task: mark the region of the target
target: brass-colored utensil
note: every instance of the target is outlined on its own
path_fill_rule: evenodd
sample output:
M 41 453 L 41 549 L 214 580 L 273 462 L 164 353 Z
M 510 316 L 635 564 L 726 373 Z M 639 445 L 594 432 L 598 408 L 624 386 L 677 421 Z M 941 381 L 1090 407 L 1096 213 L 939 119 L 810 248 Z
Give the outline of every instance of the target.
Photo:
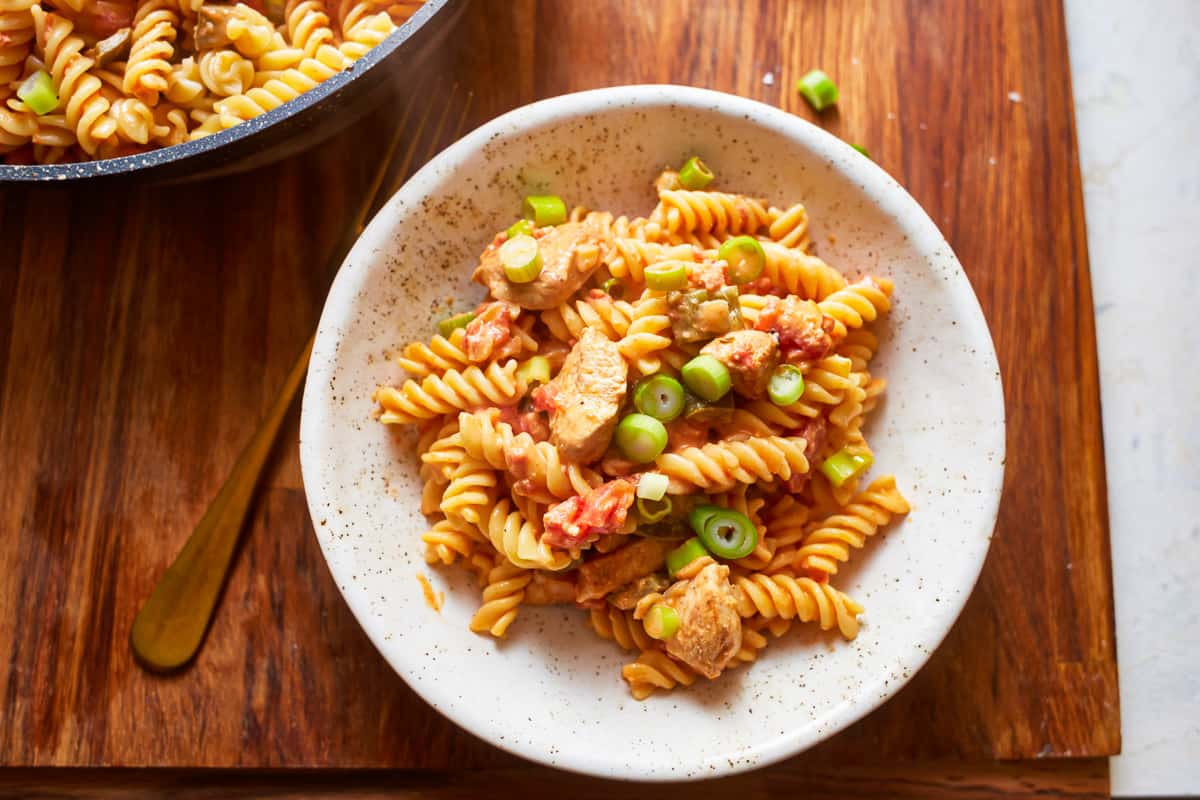
M 254 491 L 283 422 L 306 373 L 315 333 L 288 373 L 281 390 L 205 514 L 134 619 L 130 644 L 141 664 L 154 671 L 170 671 L 189 663 L 204 640 L 254 497 Z M 339 264 L 365 226 L 370 211 L 393 193 L 397 184 L 410 174 L 432 112 L 428 105 L 412 133 L 398 170 L 394 169 L 397 151 L 414 106 L 430 97 L 446 96 L 446 102 L 424 149 L 421 164 L 433 156 L 460 93 L 457 84 L 447 93 L 414 91 L 390 141 L 362 204 L 334 254 Z M 472 97 L 468 92 L 460 112 L 453 139 L 461 135 Z M 385 191 L 380 191 L 394 170 L 396 176 Z

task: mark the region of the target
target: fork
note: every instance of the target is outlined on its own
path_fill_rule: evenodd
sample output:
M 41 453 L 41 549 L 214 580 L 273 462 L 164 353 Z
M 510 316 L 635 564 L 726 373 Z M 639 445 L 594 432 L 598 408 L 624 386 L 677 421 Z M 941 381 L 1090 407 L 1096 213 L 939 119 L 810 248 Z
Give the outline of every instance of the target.
M 201 519 L 136 616 L 131 631 L 131 648 L 142 666 L 154 671 L 170 671 L 188 664 L 199 650 L 210 624 L 253 499 L 254 491 L 287 414 L 306 373 L 315 337 L 315 332 L 303 347 L 263 420 L 237 459 L 226 480 Z M 399 146 L 414 107 L 428 95 L 419 90 L 412 93 L 353 221 L 333 251 L 336 269 L 364 228 L 371 210 L 381 205 L 413 171 L 434 155 L 457 99 L 463 94 L 455 83 L 448 94 L 437 92 L 431 96 L 446 96 L 446 101 L 418 161 L 422 138 L 432 118 L 432 105 L 425 108 L 396 167 Z M 474 93 L 466 92 L 453 135 L 455 141 L 462 134 Z

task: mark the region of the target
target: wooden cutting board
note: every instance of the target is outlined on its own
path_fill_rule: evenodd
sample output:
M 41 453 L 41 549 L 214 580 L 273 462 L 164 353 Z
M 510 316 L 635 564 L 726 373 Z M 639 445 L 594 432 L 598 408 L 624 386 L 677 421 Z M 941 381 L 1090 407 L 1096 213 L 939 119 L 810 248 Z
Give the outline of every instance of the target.
M 1003 372 L 1009 424 L 1008 474 L 998 530 L 983 576 L 961 620 L 925 669 L 891 703 L 803 759 L 1004 758 L 1107 755 L 1120 749 L 1104 471 L 1091 295 L 1063 16 L 1058 2 L 961 3 L 894 0 L 777 2 L 600 0 L 478 0 L 430 76 L 401 73 L 398 100 L 311 154 L 255 173 L 198 185 L 7 189 L 0 200 L 0 603 L 0 763 L 8 765 L 332 766 L 455 768 L 506 764 L 513 759 L 457 729 L 415 697 L 374 651 L 335 590 L 307 519 L 297 460 L 295 413 L 286 428 L 206 646 L 192 668 L 169 678 L 147 675 L 131 661 L 127 641 L 134 612 L 204 511 L 316 321 L 332 274 L 325 263 L 363 193 L 406 92 L 440 108 L 453 83 L 474 94 L 466 116 L 470 126 L 540 97 L 619 83 L 674 82 L 725 90 L 779 105 L 868 150 L 915 195 L 946 234 L 968 271 L 992 328 Z M 837 110 L 817 118 L 792 89 L 797 78 L 816 66 L 836 77 L 843 96 Z M 444 129 L 423 128 L 423 151 L 449 140 L 454 117 Z

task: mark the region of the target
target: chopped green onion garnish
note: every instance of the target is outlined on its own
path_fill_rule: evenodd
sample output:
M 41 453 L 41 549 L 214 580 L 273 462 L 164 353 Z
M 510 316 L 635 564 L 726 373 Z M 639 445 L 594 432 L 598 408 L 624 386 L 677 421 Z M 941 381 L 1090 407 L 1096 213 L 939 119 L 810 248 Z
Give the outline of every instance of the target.
M 685 399 L 684 389 L 678 381 L 666 375 L 655 375 L 639 382 L 635 388 L 633 395 L 634 404 L 638 411 L 665 422 L 669 422 L 675 419 L 683 412 Z
M 521 219 L 516 222 L 507 229 L 506 234 L 507 238 L 511 239 L 519 235 L 532 235 L 535 228 L 534 223 L 528 219 Z
M 776 368 L 770 378 L 768 386 L 768 396 L 772 403 L 779 406 L 788 406 L 796 402 L 803 394 L 805 386 L 802 372 L 797 366 L 786 364 Z
M 537 242 L 532 236 L 520 234 L 502 243 L 499 254 L 508 281 L 521 284 L 530 282 L 536 279 L 540 273 L 543 265 Z
M 625 293 L 625 284 L 618 278 L 613 277 L 604 281 L 601 287 L 603 291 L 616 299 L 621 299 Z
M 650 523 L 657 522 L 669 515 L 673 507 L 672 500 L 668 497 L 660 498 L 656 500 L 639 497 L 636 501 L 636 506 L 639 517 L 643 522 Z
M 702 399 L 709 402 L 715 402 L 729 392 L 732 384 L 728 368 L 712 355 L 702 354 L 688 361 L 681 370 L 681 377 L 689 389 Z
M 850 146 L 861 154 L 869 159 L 872 157 L 865 147 L 861 145 L 852 143 Z
M 718 251 L 718 258 L 727 262 L 727 274 L 731 282 L 738 285 L 747 283 L 758 278 L 765 268 L 766 258 L 762 245 L 752 236 L 743 235 L 735 237 L 723 243 Z
M 683 288 L 687 285 L 688 275 L 686 265 L 680 262 L 662 262 L 649 265 L 644 270 L 646 284 L 648 288 L 657 291 L 671 291 Z
M 834 487 L 840 487 L 849 480 L 861 474 L 871 466 L 873 459 L 869 454 L 854 454 L 843 448 L 829 457 L 820 465 L 820 469 Z
M 555 195 L 537 196 L 525 196 L 523 207 L 523 216 L 527 219 L 531 220 L 539 227 L 559 225 L 566 221 L 567 214 L 564 202 L 560 197 Z
M 646 472 L 639 475 L 636 490 L 636 497 L 655 501 L 660 500 L 664 497 L 669 486 L 669 479 L 666 475 L 656 472 Z
M 624 456 L 638 463 L 647 463 L 652 461 L 662 453 L 668 443 L 668 435 L 663 423 L 653 417 L 635 412 L 626 416 L 618 425 L 615 436 L 617 445 Z
M 24 81 L 20 85 L 17 90 L 18 97 L 36 114 L 40 116 L 51 112 L 58 106 L 59 102 L 56 88 L 50 75 L 44 70 L 37 70 Z
M 679 169 L 679 182 L 684 189 L 693 191 L 705 189 L 714 179 L 714 175 L 699 157 L 693 156 Z
M 678 630 L 680 623 L 679 616 L 675 609 L 663 603 L 658 603 L 651 607 L 643 622 L 646 633 L 653 638 L 659 640 L 666 640 L 675 635 Z
M 744 514 L 728 508 L 722 508 L 706 516 L 700 529 L 696 531 L 700 539 L 710 553 L 718 557 L 728 559 L 741 558 L 753 552 L 757 544 L 758 534 L 753 522 Z
M 837 103 L 839 95 L 838 88 L 825 72 L 821 70 L 813 70 L 800 79 L 797 84 L 797 89 L 814 108 L 819 112 Z
M 437 329 L 439 334 L 444 337 L 449 337 L 456 329 L 466 327 L 469 323 L 475 319 L 475 313 L 471 312 L 467 312 L 453 315 L 438 322 Z
M 683 417 L 688 421 L 697 425 L 714 424 L 731 419 L 734 411 L 734 400 L 732 395 L 727 395 L 720 400 L 713 403 L 706 402 L 689 393 L 686 399 Z
M 723 510 L 723 507 L 712 504 L 704 503 L 693 507 L 688 516 L 689 525 L 695 533 L 699 533 L 703 528 L 708 518 L 717 512 Z
M 707 556 L 708 552 L 698 538 L 692 537 L 681 545 L 668 553 L 666 557 L 666 564 L 669 574 L 672 578 L 681 570 L 696 559 Z
M 545 356 L 535 355 L 524 362 L 518 367 L 516 375 L 519 381 L 523 382 L 526 386 L 536 383 L 544 384 L 549 382 L 551 378 L 551 365 L 549 359 Z

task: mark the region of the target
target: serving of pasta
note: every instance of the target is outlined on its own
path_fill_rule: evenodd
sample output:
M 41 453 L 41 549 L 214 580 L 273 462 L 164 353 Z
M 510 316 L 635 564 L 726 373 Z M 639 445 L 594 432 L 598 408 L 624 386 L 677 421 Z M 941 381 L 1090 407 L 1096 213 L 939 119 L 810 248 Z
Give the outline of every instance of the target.
M 0 0 L 0 153 L 11 164 L 49 164 L 129 155 L 213 134 L 263 114 L 295 98 L 348 67 L 382 41 L 421 6 L 422 0 L 255 0 L 228 3 L 191 0 Z
M 869 371 L 880 341 L 869 327 L 891 309 L 892 281 L 875 275 L 850 278 L 815 256 L 804 205 L 778 208 L 752 197 L 714 190 L 715 175 L 696 157 L 656 179 L 658 202 L 646 218 L 568 208 L 556 195 L 525 197 L 524 217 L 496 235 L 481 256 L 473 276 L 489 293 L 476 310 L 444 319 L 432 339 L 406 344 L 396 356 L 408 379 L 375 389 L 376 414 L 383 425 L 418 425 L 422 512 L 433 520 L 423 538 L 428 564 L 466 566 L 482 584 L 482 602 L 470 624 L 473 631 L 503 638 L 524 606 L 564 604 L 582 608 L 593 631 L 632 654 L 621 674 L 637 700 L 753 662 L 768 643 L 801 622 L 854 639 L 863 607 L 835 585 L 842 566 L 909 506 L 891 474 L 868 479 L 874 460 L 863 425 L 884 394 L 885 380 Z

